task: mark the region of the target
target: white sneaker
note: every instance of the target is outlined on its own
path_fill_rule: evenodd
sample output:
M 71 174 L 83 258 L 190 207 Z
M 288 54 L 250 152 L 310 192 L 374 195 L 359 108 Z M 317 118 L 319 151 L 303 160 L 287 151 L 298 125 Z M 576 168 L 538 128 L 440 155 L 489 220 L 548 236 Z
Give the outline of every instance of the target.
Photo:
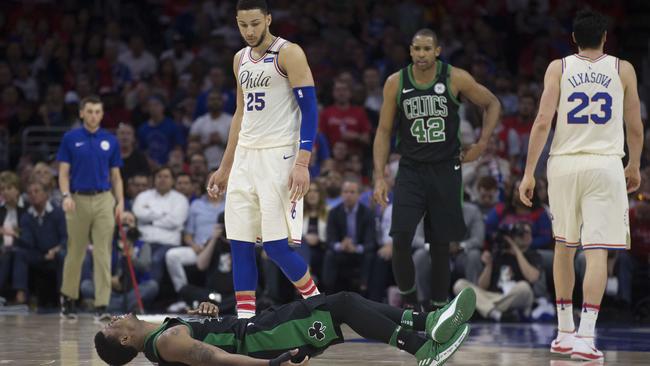
M 170 313 L 179 313 L 187 309 L 188 307 L 187 303 L 183 301 L 179 301 L 172 304 L 167 308 L 167 312 Z
M 575 336 L 575 340 L 573 349 L 571 353 L 571 357 L 572 359 L 592 361 L 604 361 L 604 354 L 595 347 L 594 342 L 594 338 L 584 338 L 579 336 Z
M 552 341 L 550 349 L 551 353 L 566 355 L 571 355 L 574 348 L 575 339 L 576 335 L 575 332 L 568 332 L 558 331 L 557 337 Z

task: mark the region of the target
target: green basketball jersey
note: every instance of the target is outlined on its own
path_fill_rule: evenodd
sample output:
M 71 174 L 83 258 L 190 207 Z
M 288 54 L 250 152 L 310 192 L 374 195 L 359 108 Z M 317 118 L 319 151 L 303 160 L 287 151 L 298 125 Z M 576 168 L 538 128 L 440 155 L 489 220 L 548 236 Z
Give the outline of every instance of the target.
M 413 75 L 412 64 L 400 70 L 399 78 L 400 82 L 397 97 L 398 114 L 397 119 L 397 152 L 403 156 L 414 161 L 430 163 L 455 159 L 459 157 L 461 146 L 459 137 L 460 127 L 460 119 L 458 114 L 459 100 L 450 92 L 450 66 L 438 60 L 436 64 L 436 75 L 432 83 L 425 85 L 417 84 Z

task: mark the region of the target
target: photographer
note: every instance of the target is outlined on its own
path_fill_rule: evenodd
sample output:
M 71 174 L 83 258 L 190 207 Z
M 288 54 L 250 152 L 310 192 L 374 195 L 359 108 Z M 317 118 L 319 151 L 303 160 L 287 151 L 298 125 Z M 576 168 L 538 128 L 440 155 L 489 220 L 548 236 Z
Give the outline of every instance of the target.
M 159 285 L 151 276 L 151 248 L 149 244 L 140 240 L 140 233 L 137 228 L 135 215 L 127 211 L 122 214 L 121 223 L 126 236 L 138 285 L 142 300 L 145 305 L 153 301 L 158 292 Z M 129 272 L 127 261 L 124 255 L 124 244 L 121 238 L 117 238 L 114 242 L 112 257 L 111 293 L 107 313 L 138 312 L 137 300 Z M 82 281 L 80 289 L 83 298 L 92 298 L 94 293 L 94 284 L 92 279 L 87 278 Z
M 478 281 L 478 286 L 465 279 L 461 279 L 456 282 L 453 290 L 456 295 L 466 287 L 471 287 L 475 290 L 477 297 L 476 310 L 484 317 L 499 321 L 508 316 L 514 315 L 516 318 L 517 312 L 522 312 L 524 316 L 529 316 L 534 298 L 532 287 L 535 282 L 540 278 L 542 259 L 536 251 L 531 249 L 532 235 L 531 225 L 527 222 L 518 222 L 511 225 L 502 226 L 497 233 L 493 246 L 492 252 L 484 251 L 481 257 L 484 267 Z

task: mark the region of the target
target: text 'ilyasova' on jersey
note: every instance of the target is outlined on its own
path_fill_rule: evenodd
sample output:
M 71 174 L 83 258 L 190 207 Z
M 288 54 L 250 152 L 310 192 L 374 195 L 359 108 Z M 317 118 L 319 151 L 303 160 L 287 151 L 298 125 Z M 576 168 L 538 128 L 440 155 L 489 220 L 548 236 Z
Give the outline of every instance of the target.
M 244 103 L 243 119 L 237 144 L 249 148 L 268 148 L 292 145 L 299 143 L 301 114 L 290 84 L 286 74 L 281 69 L 278 62 L 280 48 L 288 42 L 278 36 L 269 47 L 262 57 L 255 59 L 251 53 L 251 47 L 247 47 L 242 51 L 239 62 L 238 81 L 243 91 Z
M 605 54 L 594 60 L 575 54 L 562 59 L 562 71 L 556 128 L 551 149 L 551 155 L 583 154 L 617 155 L 624 156 L 624 137 L 623 118 L 624 90 L 619 74 L 619 59 L 610 55 Z
M 451 66 L 438 60 L 436 64 L 436 75 L 431 83 L 427 85 L 417 84 L 412 72 L 412 64 L 399 71 L 399 89 L 397 93 L 397 152 L 404 157 L 415 161 L 427 163 L 458 159 L 461 148 L 459 136 L 460 120 L 458 113 L 459 102 L 449 89 Z

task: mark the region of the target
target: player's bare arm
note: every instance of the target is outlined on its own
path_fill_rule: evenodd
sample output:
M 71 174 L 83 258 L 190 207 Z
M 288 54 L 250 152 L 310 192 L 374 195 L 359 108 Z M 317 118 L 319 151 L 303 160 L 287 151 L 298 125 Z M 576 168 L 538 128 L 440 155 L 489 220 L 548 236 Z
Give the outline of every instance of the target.
M 214 365 L 249 366 L 267 366 L 271 364 L 269 360 L 256 359 L 246 356 L 228 353 L 215 346 L 209 345 L 194 339 L 190 336 L 188 327 L 182 326 L 175 326 L 167 330 L 160 335 L 156 341 L 156 347 L 161 358 L 169 362 L 180 362 L 192 366 L 210 366 Z M 307 357 L 302 363 L 296 364 L 289 361 L 281 363 L 281 365 L 307 365 Z
M 469 101 L 483 109 L 483 118 L 481 135 L 478 141 L 474 144 L 464 153 L 463 162 L 467 162 L 475 160 L 482 154 L 486 147 L 490 137 L 497 125 L 500 114 L 501 106 L 497 97 L 484 86 L 480 84 L 466 71 L 452 66 L 451 71 L 451 91 L 454 95 L 463 94 Z
M 520 199 L 526 205 L 532 207 L 532 200 L 535 183 L 534 173 L 543 148 L 546 143 L 551 127 L 553 118 L 556 112 L 560 95 L 560 82 L 562 71 L 562 67 L 561 60 L 554 60 L 549 65 L 546 72 L 544 80 L 544 89 L 540 101 L 539 109 L 530 133 L 528 152 L 524 176 L 521 181 L 519 188 Z
M 215 198 L 225 193 L 229 174 L 234 160 L 234 155 L 242 122 L 244 107 L 243 96 L 243 92 L 237 80 L 237 91 L 236 110 L 233 116 L 229 133 L 228 140 L 221 163 L 218 170 L 211 176 L 207 186 L 207 192 L 211 197 Z M 244 50 L 240 50 L 234 57 L 233 62 L 233 69 L 236 81 L 238 77 L 239 63 L 241 55 Z
M 389 76 L 385 83 L 383 91 L 383 100 L 380 112 L 379 122 L 374 141 L 373 148 L 374 172 L 375 185 L 373 194 L 374 200 L 384 208 L 388 203 L 388 188 L 384 179 L 384 172 L 390 150 L 390 140 L 393 129 L 394 121 L 397 109 L 397 98 L 399 79 L 399 71 Z
M 628 163 L 625 169 L 625 175 L 628 193 L 636 191 L 640 185 L 640 157 L 643 146 L 643 126 L 640 113 L 640 104 L 637 86 L 637 77 L 633 66 L 628 61 L 620 60 L 620 76 L 623 83 L 624 93 L 624 121 L 626 130 L 628 149 Z
M 297 44 L 289 43 L 280 49 L 278 57 L 280 67 L 286 72 L 290 84 L 294 91 L 298 90 L 297 100 L 303 113 L 303 121 L 300 123 L 305 123 L 304 108 L 300 99 L 307 96 L 303 95 L 303 90 L 298 88 L 313 89 L 314 85 L 313 77 L 304 52 Z M 308 168 L 311 155 L 311 146 L 314 141 L 308 141 L 308 148 L 304 148 L 303 141 L 301 141 L 301 148 L 299 149 L 293 170 L 290 176 L 289 184 L 291 201 L 296 201 L 302 198 L 308 192 L 310 181 Z M 313 140 L 313 137 L 308 138 Z

